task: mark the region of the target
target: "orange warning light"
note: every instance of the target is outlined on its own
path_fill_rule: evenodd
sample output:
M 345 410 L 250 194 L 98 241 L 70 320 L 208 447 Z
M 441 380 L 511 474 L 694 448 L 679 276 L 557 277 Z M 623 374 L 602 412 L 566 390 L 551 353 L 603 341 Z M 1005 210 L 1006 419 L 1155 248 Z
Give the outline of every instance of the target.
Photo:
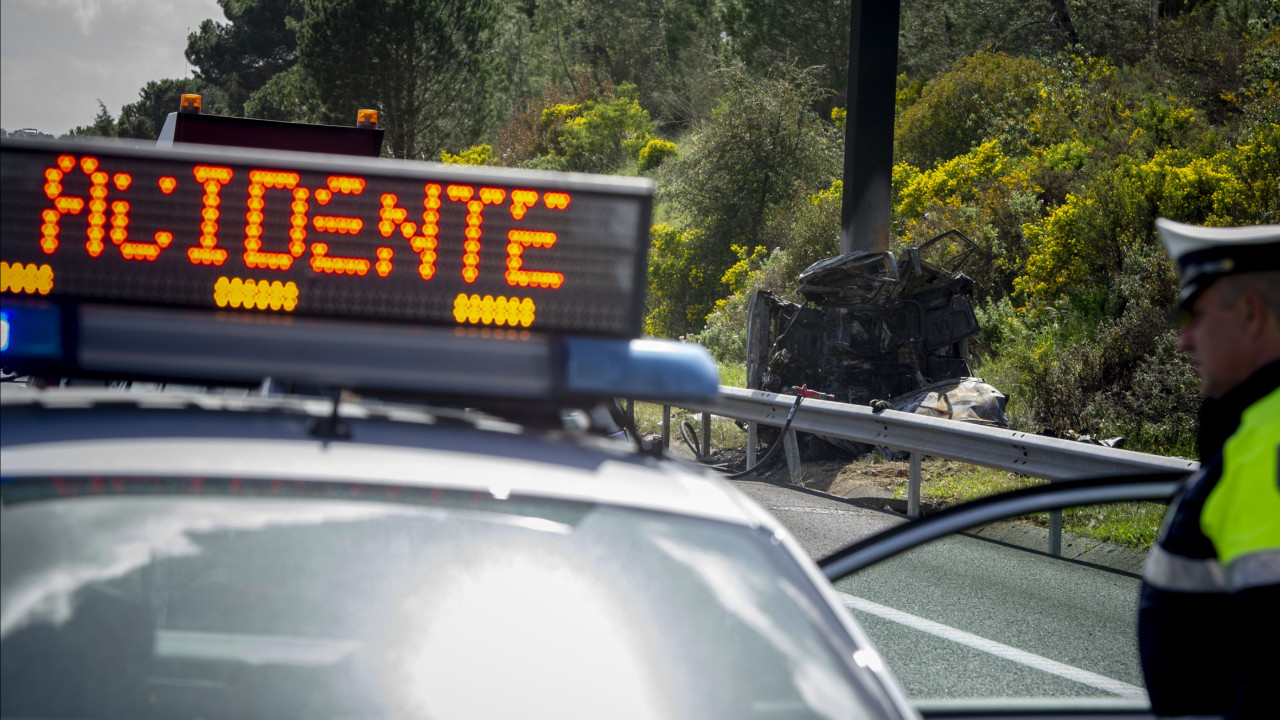
M 81 159 L 81 168 L 90 176 L 92 184 L 89 194 L 92 199 L 88 204 L 90 212 L 88 218 L 88 239 L 85 245 L 87 251 L 91 257 L 99 257 L 106 246 L 101 239 L 107 234 L 104 229 L 107 219 L 105 212 L 107 208 L 106 202 L 108 175 L 104 172 L 95 172 L 99 162 L 91 156 Z M 113 209 L 113 217 L 127 213 L 127 202 L 123 213 Z M 124 238 L 121 233 L 116 233 L 122 242 Z M 121 229 L 118 224 L 115 229 Z
M 126 242 L 121 244 L 121 248 L 122 254 L 125 259 L 136 260 L 153 261 L 158 257 L 161 248 L 159 246 L 146 243 L 130 243 Z
M 312 248 L 313 256 L 310 262 L 312 269 L 317 272 L 355 275 L 362 276 L 366 275 L 372 264 L 367 260 L 357 258 L 327 257 L 328 246 L 324 243 L 313 243 Z
M 556 234 L 551 232 L 520 230 L 510 230 L 509 235 L 507 270 L 504 276 L 509 285 L 513 286 L 558 289 L 563 285 L 564 277 L 563 273 L 540 271 L 532 271 L 522 270 L 524 248 L 552 248 L 556 242 Z
M 358 218 L 339 216 L 318 216 L 313 217 L 312 223 L 316 231 L 341 234 L 357 234 L 363 229 L 363 221 Z
M 218 307 L 224 307 L 266 310 L 283 310 L 289 313 L 296 308 L 298 300 L 298 289 L 295 282 L 287 282 L 231 278 L 223 277 L 218 278 L 214 286 L 214 300 Z
M 387 277 L 392 269 L 393 248 L 388 247 L 378 247 L 376 253 L 378 261 L 375 265 L 375 269 L 378 275 L 382 277 Z
M 44 264 L 29 264 L 0 262 L 0 291 L 27 294 L 34 294 L 47 295 L 52 290 L 54 274 L 51 266 Z
M 299 174 L 295 172 L 254 169 L 249 172 L 248 194 L 243 259 L 248 267 L 258 269 L 287 270 L 292 266 L 294 259 L 300 257 L 305 250 L 307 199 L 309 193 L 306 189 L 297 187 L 301 179 Z M 268 189 L 291 190 L 290 240 L 287 253 L 262 251 L 263 222 L 265 217 L 265 196 Z
M 227 167 L 198 165 L 193 168 L 193 173 L 197 182 L 204 184 L 208 190 L 207 181 L 215 181 L 224 184 L 228 183 L 233 177 L 233 172 L 231 168 Z
M 331 176 L 327 178 L 328 191 L 346 194 L 361 194 L 366 186 L 366 180 L 357 176 Z
M 474 283 L 478 277 L 479 254 L 481 247 L 480 239 L 482 232 L 484 201 L 471 199 L 475 194 L 475 190 L 472 186 L 458 185 L 450 185 L 444 190 L 451 201 L 467 202 L 466 226 L 463 233 L 466 239 L 463 244 L 464 250 L 462 276 L 466 283 Z M 431 198 L 430 186 L 428 186 L 428 202 Z M 492 189 L 489 189 L 489 195 L 492 199 Z M 428 217 L 424 212 L 424 221 Z
M 373 109 L 360 109 L 357 113 L 357 128 L 376 128 L 378 121 L 378 111 Z
M 217 247 L 217 238 L 220 197 L 221 188 L 231 180 L 233 173 L 230 167 L 197 165 L 193 169 L 193 174 L 197 182 L 201 183 L 205 191 L 202 201 L 204 208 L 201 212 L 200 234 L 200 247 L 189 248 L 187 252 L 189 260 L 194 264 L 222 266 L 228 256 L 228 251 Z
M 518 220 L 523 218 L 528 208 L 533 206 L 538 201 L 538 193 L 532 190 L 519 189 L 511 191 L 511 196 L 512 204 L 510 210 L 513 218 Z
M 180 102 L 179 112 L 186 113 L 201 113 L 202 96 L 198 94 L 193 94 L 185 93 L 181 95 Z
M 536 309 L 532 299 L 499 296 L 471 294 L 462 293 L 456 296 L 454 303 L 454 319 L 459 323 L 520 327 L 529 328 L 535 319 Z

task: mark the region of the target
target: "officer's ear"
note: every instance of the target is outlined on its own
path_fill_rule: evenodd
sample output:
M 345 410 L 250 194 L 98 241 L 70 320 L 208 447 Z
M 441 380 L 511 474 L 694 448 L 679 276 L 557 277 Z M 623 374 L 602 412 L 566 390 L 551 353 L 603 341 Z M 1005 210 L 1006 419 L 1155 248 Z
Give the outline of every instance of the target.
M 1274 316 L 1264 296 L 1258 291 L 1250 289 L 1241 294 L 1240 301 L 1243 305 L 1243 322 L 1248 335 L 1258 337 L 1266 333 L 1271 325 L 1280 325 L 1280 320 Z

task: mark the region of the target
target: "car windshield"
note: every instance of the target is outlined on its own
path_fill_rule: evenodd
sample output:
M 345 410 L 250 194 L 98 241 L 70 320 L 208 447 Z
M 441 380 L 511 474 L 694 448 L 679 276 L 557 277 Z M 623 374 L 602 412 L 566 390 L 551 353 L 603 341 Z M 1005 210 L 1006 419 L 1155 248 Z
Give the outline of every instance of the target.
M 851 649 L 831 645 L 833 619 L 821 608 L 799 568 L 765 532 L 720 522 L 601 505 L 425 490 L 413 502 L 296 496 L 271 497 L 179 492 L 36 499 L 21 496 L 41 483 L 4 484 L 1 641 L 5 717 L 512 717 L 532 714 L 550 717 L 864 717 L 874 702 L 859 688 L 860 672 L 845 661 Z M 66 482 L 53 478 L 41 492 Z

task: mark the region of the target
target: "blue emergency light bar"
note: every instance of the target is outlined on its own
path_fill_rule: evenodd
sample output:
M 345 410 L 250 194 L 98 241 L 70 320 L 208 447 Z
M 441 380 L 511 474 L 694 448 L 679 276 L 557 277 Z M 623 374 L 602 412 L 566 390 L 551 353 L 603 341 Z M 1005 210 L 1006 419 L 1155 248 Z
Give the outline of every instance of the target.
M 0 296 L 6 340 L 4 369 L 48 377 L 85 376 L 254 384 L 267 377 L 332 387 L 516 399 L 623 397 L 663 399 L 715 396 L 718 378 L 711 358 L 698 346 L 639 339 L 653 185 L 646 179 L 562 174 L 300 153 L 182 147 L 166 150 L 99 144 L 5 140 L 0 145 Z
M 0 358 L 18 357 L 42 360 L 59 360 L 62 356 L 62 330 L 61 311 L 58 306 L 47 303 L 17 301 L 10 304 L 7 300 L 0 313 Z

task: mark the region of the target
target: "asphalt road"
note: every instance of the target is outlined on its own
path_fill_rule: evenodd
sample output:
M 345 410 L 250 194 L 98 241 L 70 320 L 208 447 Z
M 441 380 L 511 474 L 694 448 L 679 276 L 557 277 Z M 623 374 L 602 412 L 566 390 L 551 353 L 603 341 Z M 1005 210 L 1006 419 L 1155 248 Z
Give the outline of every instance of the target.
M 1136 602 L 1139 582 L 1133 575 L 1067 561 L 970 536 L 952 536 L 876 565 L 835 583 L 846 604 L 869 634 L 912 699 L 968 697 L 1059 697 L 1144 698 L 1135 637 Z M 737 484 L 783 522 L 811 556 L 818 560 L 842 546 L 902 521 L 900 516 L 777 485 L 747 480 Z
M 738 488 L 763 506 L 789 529 L 808 554 L 815 560 L 827 556 L 849 544 L 903 522 L 903 518 L 897 514 L 870 509 L 821 494 L 757 480 L 744 479 L 732 481 Z

